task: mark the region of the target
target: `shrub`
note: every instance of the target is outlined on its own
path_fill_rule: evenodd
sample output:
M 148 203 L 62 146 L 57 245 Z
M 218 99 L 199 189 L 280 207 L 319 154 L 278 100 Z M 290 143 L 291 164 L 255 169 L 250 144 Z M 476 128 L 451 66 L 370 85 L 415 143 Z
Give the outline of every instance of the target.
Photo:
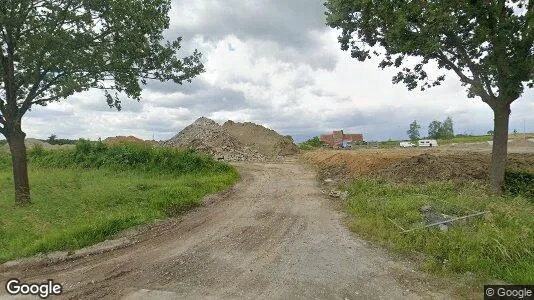
M 213 171 L 227 171 L 232 170 L 230 166 L 216 161 L 210 156 L 191 150 L 155 147 L 136 143 L 125 143 L 109 146 L 99 141 L 97 142 L 83 140 L 79 140 L 74 150 L 50 150 L 30 151 L 29 156 L 32 163 L 41 167 L 57 167 L 64 168 L 68 167 L 89 168 L 106 168 L 114 170 L 137 170 L 149 172 L 180 173 L 178 174 Z
M 320 141 L 319 137 L 316 136 L 304 142 L 299 144 L 299 148 L 302 150 L 311 150 L 315 148 L 318 148 L 322 146 L 322 142 Z
M 514 196 L 520 195 L 526 198 L 531 202 L 534 202 L 534 174 L 526 172 L 520 171 L 509 171 L 507 170 L 505 178 L 504 192 Z

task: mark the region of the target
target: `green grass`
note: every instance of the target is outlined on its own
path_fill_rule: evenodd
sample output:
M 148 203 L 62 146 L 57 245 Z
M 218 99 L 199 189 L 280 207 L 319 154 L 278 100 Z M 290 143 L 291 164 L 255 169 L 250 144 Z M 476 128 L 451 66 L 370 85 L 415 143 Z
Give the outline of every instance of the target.
M 442 145 L 456 143 L 477 143 L 491 141 L 493 140 L 493 136 L 491 135 L 471 136 L 468 135 L 464 136 L 455 136 L 454 138 L 448 139 L 439 139 L 437 144 Z
M 238 179 L 237 171 L 229 165 L 217 162 L 207 156 L 195 152 L 126 145 L 110 147 L 97 143 L 81 142 L 75 151 L 44 151 L 40 149 L 30 151 L 30 179 L 33 204 L 21 208 L 14 205 L 13 183 L 8 155 L 0 153 L 0 262 L 35 254 L 58 250 L 72 250 L 102 241 L 128 227 L 176 215 L 198 206 L 205 195 L 226 188 Z
M 466 272 L 472 272 L 485 279 L 496 278 L 510 283 L 523 284 L 534 282 L 534 205 L 526 198 L 519 196 L 492 196 L 487 193 L 487 188 L 478 183 L 468 184 L 461 187 L 447 182 L 440 182 L 420 186 L 410 185 L 398 185 L 382 181 L 361 178 L 348 185 L 351 196 L 346 208 L 351 216 L 350 228 L 362 236 L 397 252 L 417 257 L 420 252 L 424 254 L 423 268 L 433 272 L 449 274 L 462 274 Z M 447 231 L 441 231 L 435 228 L 418 230 L 404 234 L 390 219 L 406 229 L 419 225 L 425 219 L 419 209 L 427 203 L 444 213 L 459 216 L 470 213 L 463 208 L 479 211 L 491 211 L 488 215 L 471 219 L 467 222 L 459 222 Z
M 443 145 L 455 143 L 473 143 L 491 141 L 493 140 L 493 136 L 488 135 L 476 136 L 470 136 L 464 135 L 466 136 L 456 136 L 450 139 L 438 139 L 438 144 Z M 393 140 L 384 141 L 380 142 L 380 148 L 389 148 L 398 147 L 401 141 Z M 413 144 L 417 144 L 416 140 Z M 424 137 L 420 139 L 425 139 Z
M 400 143 L 400 141 L 394 140 L 387 140 L 389 141 L 385 141 L 379 142 L 379 147 L 382 148 L 390 148 L 399 147 Z

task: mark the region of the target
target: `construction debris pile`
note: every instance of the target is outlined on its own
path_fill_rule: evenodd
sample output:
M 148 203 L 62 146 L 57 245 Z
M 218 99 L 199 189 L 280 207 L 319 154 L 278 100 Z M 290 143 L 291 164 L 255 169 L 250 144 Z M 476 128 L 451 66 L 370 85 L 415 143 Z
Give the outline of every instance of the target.
M 223 126 L 212 120 L 205 117 L 201 117 L 185 128 L 174 137 L 162 143 L 165 146 L 173 147 L 192 148 L 213 155 L 216 159 L 228 161 L 248 161 L 252 160 L 261 161 L 279 158 L 285 156 L 295 154 L 299 152 L 298 147 L 289 139 L 280 135 L 274 131 L 253 123 L 236 123 L 228 120 Z

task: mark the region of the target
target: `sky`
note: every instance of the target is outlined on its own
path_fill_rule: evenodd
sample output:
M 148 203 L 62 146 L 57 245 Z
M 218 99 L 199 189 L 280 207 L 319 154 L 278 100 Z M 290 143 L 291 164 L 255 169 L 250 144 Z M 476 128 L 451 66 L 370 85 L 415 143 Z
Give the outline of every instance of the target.
M 179 55 L 187 56 L 196 48 L 202 52 L 206 72 L 183 85 L 171 83 L 151 82 L 146 86 L 140 102 L 124 99 L 121 112 L 108 108 L 102 91 L 92 90 L 72 96 L 61 102 L 33 108 L 23 120 L 23 127 L 28 137 L 45 138 L 53 134 L 61 138 L 85 138 L 94 139 L 120 135 L 132 135 L 146 139 L 167 140 L 196 119 L 205 116 L 221 123 L 229 119 L 239 122 L 250 121 L 273 129 L 284 135 L 291 135 L 297 141 L 302 141 L 317 135 L 341 129 L 348 133 L 362 133 L 367 141 L 407 138 L 406 132 L 413 119 L 421 123 L 423 136 L 427 133 L 428 124 L 433 120 L 443 120 L 448 116 L 453 117 L 455 133 L 483 134 L 492 129 L 493 117 L 491 109 L 479 99 L 469 99 L 455 74 L 449 73 L 441 86 L 425 91 L 408 91 L 404 85 L 393 85 L 391 78 L 397 71 L 393 69 L 379 70 L 376 60 L 361 62 L 351 58 L 349 52 L 340 50 L 337 31 L 325 25 L 323 0 L 251 0 L 247 1 L 227 0 L 174 0 L 170 14 L 171 26 L 164 34 L 169 41 L 183 36 L 183 48 Z M 510 130 L 534 132 L 534 90 L 530 89 L 512 105 Z

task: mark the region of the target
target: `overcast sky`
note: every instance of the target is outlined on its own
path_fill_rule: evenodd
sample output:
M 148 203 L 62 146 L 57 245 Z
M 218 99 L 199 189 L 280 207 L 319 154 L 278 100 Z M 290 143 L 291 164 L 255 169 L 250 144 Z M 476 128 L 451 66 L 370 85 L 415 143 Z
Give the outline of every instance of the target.
M 205 116 L 220 122 L 228 120 L 254 122 L 292 136 L 298 141 L 337 129 L 342 129 L 346 132 L 363 133 L 366 140 L 405 139 L 409 123 L 415 119 L 422 123 L 424 135 L 430 120 L 444 120 L 448 115 L 454 119 L 456 133 L 482 134 L 492 129 L 492 111 L 478 99 L 469 99 L 454 74 L 449 74 L 443 85 L 424 92 L 407 90 L 405 86 L 391 84 L 391 78 L 396 70 L 379 70 L 376 61 L 360 62 L 351 58 L 348 52 L 341 51 L 337 39 L 337 32 L 325 25 L 323 0 L 251 0 L 247 1 L 227 0 L 175 0 L 170 14 L 171 26 L 165 36 L 171 40 L 183 35 L 183 54 L 187 56 L 195 47 L 203 53 L 206 72 L 183 86 L 170 83 L 151 83 L 145 88 L 142 102 L 124 101 L 121 113 L 109 108 L 101 91 L 91 91 L 73 96 L 65 101 L 44 107 L 36 107 L 25 117 L 23 125 L 29 137 L 46 138 L 53 133 L 62 138 L 102 138 L 119 135 L 134 135 L 142 138 L 162 140 L 170 138 L 198 117 Z M 534 91 L 530 90 L 513 104 L 510 128 L 522 131 L 525 123 L 527 131 L 534 132 Z

